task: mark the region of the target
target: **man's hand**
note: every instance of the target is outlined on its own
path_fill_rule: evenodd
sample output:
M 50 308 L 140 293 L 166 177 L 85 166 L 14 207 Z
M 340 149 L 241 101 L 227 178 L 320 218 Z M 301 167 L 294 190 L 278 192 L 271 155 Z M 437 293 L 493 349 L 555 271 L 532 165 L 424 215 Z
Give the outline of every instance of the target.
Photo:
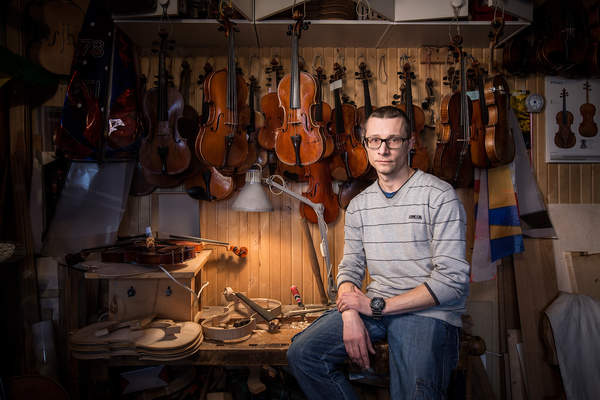
M 342 313 L 348 310 L 354 310 L 361 314 L 368 316 L 372 316 L 372 311 L 370 307 L 370 299 L 360 290 L 353 285 L 351 290 L 339 294 L 336 303 L 338 310 Z
M 370 368 L 369 352 L 375 355 L 375 350 L 373 346 L 367 330 L 364 325 L 364 323 L 357 312 L 353 310 L 348 310 L 342 314 L 343 324 L 343 339 L 347 353 L 352 361 L 363 369 Z

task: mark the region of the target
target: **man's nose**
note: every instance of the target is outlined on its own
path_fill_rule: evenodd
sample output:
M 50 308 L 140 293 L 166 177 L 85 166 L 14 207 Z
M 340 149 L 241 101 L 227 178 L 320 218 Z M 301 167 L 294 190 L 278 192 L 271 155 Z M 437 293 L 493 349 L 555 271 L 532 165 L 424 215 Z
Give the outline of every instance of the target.
M 387 141 L 382 141 L 382 142 L 378 150 L 378 153 L 381 154 L 386 154 L 390 152 Z

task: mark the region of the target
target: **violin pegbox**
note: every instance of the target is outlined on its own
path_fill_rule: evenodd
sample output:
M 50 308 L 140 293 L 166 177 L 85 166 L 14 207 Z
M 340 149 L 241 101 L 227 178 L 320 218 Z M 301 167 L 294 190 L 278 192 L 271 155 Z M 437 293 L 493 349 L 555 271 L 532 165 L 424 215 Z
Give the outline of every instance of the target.
M 359 80 L 363 81 L 368 80 L 372 78 L 372 74 L 370 70 L 368 68 L 366 64 L 367 63 L 361 62 L 359 65 L 359 71 L 355 72 L 355 76 L 357 80 Z
M 346 67 L 342 66 L 338 63 L 334 63 L 334 72 L 330 77 L 330 90 L 333 91 L 337 89 L 341 89 L 342 85 L 342 82 L 345 75 Z

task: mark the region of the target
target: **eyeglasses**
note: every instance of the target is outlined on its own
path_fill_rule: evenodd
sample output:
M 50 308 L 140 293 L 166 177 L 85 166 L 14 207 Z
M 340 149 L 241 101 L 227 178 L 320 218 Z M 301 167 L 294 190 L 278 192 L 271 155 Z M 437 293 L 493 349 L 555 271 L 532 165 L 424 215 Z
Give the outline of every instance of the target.
M 376 137 L 364 137 L 364 143 L 369 149 L 376 150 L 380 148 L 384 141 L 389 149 L 397 149 L 401 147 L 404 142 L 409 140 L 410 138 L 398 136 L 392 136 L 385 139 L 383 139 Z

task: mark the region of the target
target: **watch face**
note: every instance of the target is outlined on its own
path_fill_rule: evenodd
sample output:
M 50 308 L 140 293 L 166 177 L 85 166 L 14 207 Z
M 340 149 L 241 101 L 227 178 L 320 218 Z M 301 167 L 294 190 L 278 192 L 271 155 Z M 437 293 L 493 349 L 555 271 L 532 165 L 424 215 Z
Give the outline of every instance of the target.
M 380 297 L 376 297 L 372 299 L 370 305 L 372 309 L 382 311 L 385 306 L 385 300 L 382 298 Z

